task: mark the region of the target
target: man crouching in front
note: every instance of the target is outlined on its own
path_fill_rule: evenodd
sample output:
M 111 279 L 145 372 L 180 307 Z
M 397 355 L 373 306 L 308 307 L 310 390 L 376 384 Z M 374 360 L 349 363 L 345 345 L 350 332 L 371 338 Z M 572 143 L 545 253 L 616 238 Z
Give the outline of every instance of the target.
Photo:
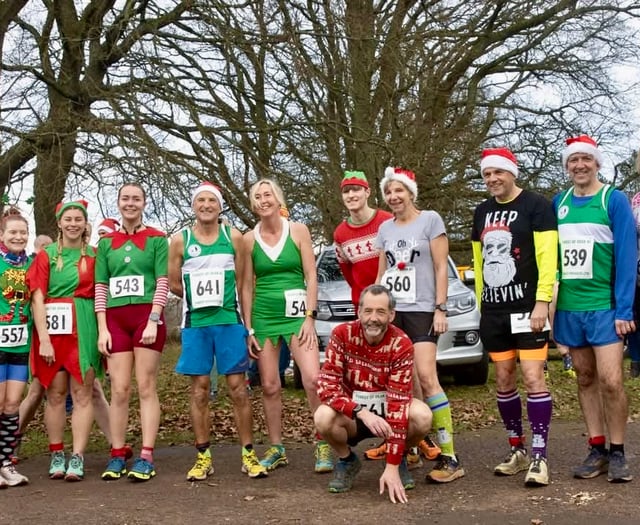
M 407 502 L 406 490 L 414 488 L 415 484 L 407 468 L 405 451 L 419 442 L 430 429 L 432 417 L 431 411 L 425 403 L 412 397 L 412 378 L 414 363 L 414 347 L 403 331 L 391 324 L 395 314 L 395 301 L 385 286 L 371 285 L 364 289 L 360 297 L 359 320 L 338 325 L 333 331 L 326 353 L 326 358 L 318 379 L 318 394 L 322 403 L 313 416 L 317 430 L 332 447 L 339 458 L 334 470 L 334 478 L 329 484 L 329 492 L 342 493 L 350 490 L 354 479 L 361 467 L 360 461 L 350 448 L 364 439 L 375 437 L 387 440 L 386 466 L 379 480 L 380 495 L 387 487 L 391 502 Z

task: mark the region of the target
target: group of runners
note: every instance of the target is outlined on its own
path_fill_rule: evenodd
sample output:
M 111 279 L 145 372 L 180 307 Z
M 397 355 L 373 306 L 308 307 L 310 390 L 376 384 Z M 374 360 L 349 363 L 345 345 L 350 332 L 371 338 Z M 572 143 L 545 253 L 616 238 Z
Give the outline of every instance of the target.
M 29 370 L 48 398 L 45 416 L 51 455 L 49 477 L 77 481 L 84 478 L 83 455 L 94 418 L 105 404 L 99 381 L 107 364 L 111 385 L 111 399 L 102 424 L 112 449 L 102 479 L 147 481 L 156 475 L 153 453 L 160 419 L 157 378 L 166 332 L 163 313 L 169 290 L 182 298 L 181 352 L 175 371 L 191 378 L 191 413 L 197 458 L 186 476 L 189 481 L 204 481 L 214 470 L 210 439 L 209 389 L 213 363 L 227 381 L 241 447 L 240 467 L 250 478 L 260 478 L 288 463 L 281 427 L 280 347 L 286 344 L 298 366 L 316 429 L 315 472 L 333 472 L 329 491 L 348 492 L 362 463 L 350 448 L 369 436 L 383 441 L 368 457 L 385 458 L 386 466 L 380 480 L 380 491 L 388 490 L 391 501 L 407 502 L 406 491 L 416 486 L 409 469 L 421 464 L 419 452 L 437 460 L 425 479 L 444 484 L 466 475 L 454 448 L 452 410 L 437 377 L 436 348 L 439 335 L 447 332 L 448 243 L 445 224 L 437 212 L 417 208 L 418 187 L 413 171 L 387 167 L 379 188 L 391 213 L 369 207 L 370 186 L 364 172 L 346 171 L 340 189 L 349 217 L 336 228 L 334 239 L 341 269 L 350 286 L 359 318 L 334 329 L 321 371 L 314 323 L 317 316 L 317 281 L 311 236 L 306 226 L 284 217 L 285 196 L 276 182 L 263 178 L 252 186 L 248 197 L 259 222 L 243 235 L 221 218 L 225 200 L 219 187 L 203 181 L 191 194 L 195 223 L 174 235 L 169 243 L 163 233 L 142 223 L 147 194 L 138 184 L 124 184 L 117 193 L 121 224 L 110 219 L 96 249 L 90 246 L 86 202 L 63 202 L 56 211 L 60 235 L 32 259 L 25 252 L 28 234 L 27 219 L 16 213 L 5 214 L 0 229 L 0 487 L 28 483 L 13 462 L 25 419 L 31 417 L 42 396 L 28 395 L 19 410 Z M 494 468 L 497 475 L 514 475 L 524 470 L 526 486 L 549 484 L 547 442 L 553 401 L 543 374 L 550 334 L 549 307 L 558 286 L 553 338 L 570 349 L 589 438 L 589 454 L 573 474 L 586 479 L 606 472 L 611 482 L 632 480 L 624 453 L 627 407 L 622 374 L 623 338 L 635 330 L 633 311 L 637 255 L 635 222 L 626 196 L 597 179 L 602 157 L 595 141 L 584 135 L 568 140 L 561 159 L 572 186 L 550 201 L 518 185 L 518 162 L 510 149 L 494 148 L 483 151 L 480 167 L 490 197 L 476 208 L 471 234 L 478 301 L 481 309 L 480 337 L 496 367 L 496 401 L 508 435 L 508 456 Z M 245 379 L 251 358 L 258 363 L 269 444 L 261 458 L 253 446 L 252 409 Z M 132 375 L 136 378 L 140 402 L 141 450 L 131 464 L 132 449 L 125 443 Z M 71 455 L 64 451 L 65 399 L 69 390 L 73 401 Z M 516 378 L 520 364 L 532 441 L 527 445 Z

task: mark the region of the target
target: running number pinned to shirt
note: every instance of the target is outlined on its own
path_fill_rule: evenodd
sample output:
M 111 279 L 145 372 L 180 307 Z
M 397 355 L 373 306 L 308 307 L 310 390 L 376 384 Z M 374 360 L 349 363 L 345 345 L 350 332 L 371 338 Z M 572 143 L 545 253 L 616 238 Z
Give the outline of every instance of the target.
M 414 265 L 401 270 L 396 268 L 386 270 L 382 278 L 382 284 L 386 286 L 392 294 L 397 303 L 406 303 L 411 304 L 416 302 L 416 273 Z
M 354 390 L 352 396 L 352 400 L 368 410 L 383 418 L 386 417 L 387 395 L 386 391 L 368 392 L 370 391 L 362 391 Z
M 195 309 L 209 307 L 217 307 L 222 306 L 224 297 L 224 269 L 202 269 L 189 272 L 191 299 L 191 306 Z
M 511 326 L 511 330 L 512 334 L 523 333 L 528 333 L 532 331 L 530 321 L 531 312 L 523 312 L 519 313 L 510 314 Z M 542 331 L 550 331 L 550 325 L 548 319 L 547 319 L 543 328 Z
M 112 277 L 109 281 L 109 285 L 110 295 L 114 298 L 137 296 L 141 297 L 144 296 L 144 276 L 140 275 L 131 275 L 129 276 Z
M 72 305 L 68 303 L 63 304 L 49 303 L 45 305 L 46 311 L 46 322 L 49 335 L 67 335 L 73 333 L 73 320 Z
M 4 325 L 0 326 L 0 348 L 17 347 L 26 345 L 28 341 L 28 332 L 26 324 L 20 324 L 18 325 Z
M 285 301 L 285 317 L 305 317 L 306 308 L 306 290 L 302 289 L 293 289 L 284 291 Z
M 579 238 L 570 238 L 562 240 L 561 245 L 561 249 L 562 279 L 591 279 L 593 276 L 593 261 L 594 239 L 590 238 L 581 237 Z

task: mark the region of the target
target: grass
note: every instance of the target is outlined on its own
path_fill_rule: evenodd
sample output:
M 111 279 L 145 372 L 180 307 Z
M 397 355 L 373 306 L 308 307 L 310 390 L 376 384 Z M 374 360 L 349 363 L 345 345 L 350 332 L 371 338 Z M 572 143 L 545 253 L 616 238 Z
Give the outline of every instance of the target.
M 158 384 L 162 415 L 158 436 L 157 446 L 187 445 L 193 442 L 190 417 L 189 400 L 190 380 L 174 372 L 174 367 L 180 351 L 180 344 L 170 343 L 164 350 Z M 443 386 L 450 400 L 456 432 L 480 429 L 500 423 L 495 400 L 495 384 L 494 367 L 490 364 L 490 376 L 486 385 L 469 387 L 454 385 L 443 376 Z M 312 421 L 303 391 L 293 388 L 292 378 L 288 378 L 287 388 L 283 392 L 283 435 L 286 442 L 308 442 L 313 440 Z M 582 418 L 578 402 L 575 380 L 562 373 L 562 362 L 552 350 L 549 363 L 549 387 L 552 393 L 554 405 L 553 418 L 570 421 L 580 421 Z M 235 442 L 237 438 L 231 402 L 227 394 L 224 378 L 219 379 L 219 399 L 211 405 L 211 442 Z M 26 457 L 47 452 L 47 440 L 41 409 L 26 432 L 20 454 Z M 252 400 L 254 419 L 254 441 L 258 444 L 266 442 L 266 425 L 263 414 L 259 388 L 253 390 Z M 636 420 L 640 415 L 640 380 L 626 379 L 625 384 L 629 402 L 630 420 Z M 130 406 L 130 416 L 127 440 L 133 445 L 140 445 L 138 399 L 134 389 Z M 87 452 L 106 451 L 108 445 L 101 433 L 94 424 Z M 65 443 L 71 445 L 70 423 L 65 436 Z M 109 399 L 109 384 L 105 381 L 105 393 Z M 625 372 L 629 361 L 625 361 Z

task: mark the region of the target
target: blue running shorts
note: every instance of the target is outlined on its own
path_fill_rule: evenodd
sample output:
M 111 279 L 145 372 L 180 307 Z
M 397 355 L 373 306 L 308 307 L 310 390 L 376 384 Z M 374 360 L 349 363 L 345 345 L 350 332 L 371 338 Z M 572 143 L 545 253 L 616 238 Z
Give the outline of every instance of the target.
M 615 330 L 615 309 L 608 310 L 576 312 L 570 311 L 556 311 L 554 322 L 554 338 L 556 342 L 573 348 L 590 346 L 595 347 L 610 345 L 621 341 Z
M 214 355 L 219 374 L 225 375 L 245 373 L 249 366 L 249 358 L 246 340 L 248 330 L 241 324 L 201 327 L 183 328 L 181 334 L 182 350 L 175 369 L 179 374 L 200 376 L 209 375 L 213 367 Z

